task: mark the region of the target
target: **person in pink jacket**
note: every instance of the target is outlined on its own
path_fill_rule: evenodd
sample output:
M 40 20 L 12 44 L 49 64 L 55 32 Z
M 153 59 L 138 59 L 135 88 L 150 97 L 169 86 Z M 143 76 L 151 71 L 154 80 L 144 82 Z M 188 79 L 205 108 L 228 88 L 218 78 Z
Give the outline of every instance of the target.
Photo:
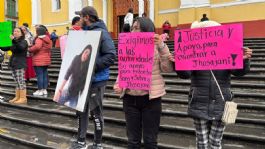
M 46 34 L 46 32 L 45 28 L 41 27 L 37 27 L 36 29 L 37 37 L 33 46 L 29 48 L 29 50 L 33 55 L 33 64 L 35 71 L 37 75 L 37 78 L 38 90 L 32 94 L 35 96 L 38 96 L 47 95 L 48 79 L 48 74 L 47 69 L 48 67 L 51 63 L 51 51 L 52 43 L 50 39 Z
M 154 59 L 152 71 L 152 77 L 151 86 L 150 90 L 137 90 L 122 88 L 120 88 L 118 84 L 118 79 L 114 85 L 114 89 L 116 93 L 120 94 L 123 101 L 123 108 L 125 113 L 126 125 L 128 141 L 128 149 L 141 149 L 141 140 L 143 134 L 144 148 L 157 149 L 157 137 L 159 129 L 161 112 L 161 97 L 166 94 L 165 87 L 165 83 L 161 74 L 161 72 L 173 72 L 173 63 L 167 59 L 170 54 L 169 50 L 167 46 L 163 41 L 160 35 L 156 34 L 154 38 L 155 47 L 154 52 Z M 153 22 L 148 18 L 144 17 L 140 17 L 135 20 L 132 27 L 132 32 L 154 32 L 155 28 Z

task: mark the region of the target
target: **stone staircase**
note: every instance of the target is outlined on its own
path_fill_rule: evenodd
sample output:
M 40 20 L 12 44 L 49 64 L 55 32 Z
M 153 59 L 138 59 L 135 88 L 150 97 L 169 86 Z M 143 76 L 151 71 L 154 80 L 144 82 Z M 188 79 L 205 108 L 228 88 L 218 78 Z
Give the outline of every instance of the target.
M 36 85 L 27 86 L 28 92 L 28 105 L 16 105 L 5 102 L 0 102 L 0 148 L 19 149 L 66 149 L 74 138 L 77 131 L 76 123 L 75 111 L 60 105 L 52 101 L 52 99 L 56 85 L 61 61 L 59 49 L 52 49 L 52 64 L 49 68 L 49 73 L 50 85 L 48 89 L 49 95 L 46 97 L 35 97 L 31 95 L 37 89 L 36 84 L 36 78 L 31 81 Z M 243 77 L 232 77 L 232 89 L 235 96 L 234 101 L 238 103 L 239 114 L 235 125 L 227 126 L 226 130 L 224 134 L 223 145 L 224 149 L 265 149 L 265 39 L 258 38 L 256 39 L 244 39 L 244 45 L 253 49 L 253 56 L 251 62 L 251 72 Z M 179 79 L 176 73 L 162 73 L 166 81 L 167 94 L 163 99 L 162 108 L 163 106 L 159 137 L 159 148 L 164 149 L 191 149 L 195 148 L 195 136 L 192 119 L 187 116 L 187 99 L 190 82 L 190 80 L 185 80 Z M 117 149 L 121 148 L 126 148 L 127 139 L 125 129 L 126 125 L 122 108 L 122 102 L 112 90 L 113 83 L 116 79 L 118 71 L 117 62 L 111 68 L 111 74 L 110 79 L 107 85 L 104 102 L 104 111 L 105 125 L 103 138 L 105 147 Z M 3 69 L 0 73 L 0 95 L 8 99 L 12 98 L 14 95 L 15 84 L 11 75 L 11 71 L 7 68 L 7 64 L 3 64 Z M 87 134 L 89 143 L 91 143 L 93 128 L 91 121 Z M 168 41 L 169 49 L 173 50 L 174 44 L 172 41 Z M 115 44 L 117 47 L 117 40 Z

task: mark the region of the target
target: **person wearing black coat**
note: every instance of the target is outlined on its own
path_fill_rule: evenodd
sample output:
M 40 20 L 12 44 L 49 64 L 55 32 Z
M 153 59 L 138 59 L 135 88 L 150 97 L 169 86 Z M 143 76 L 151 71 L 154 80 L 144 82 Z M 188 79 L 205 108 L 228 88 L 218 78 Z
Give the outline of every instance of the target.
M 9 47 L 0 47 L 3 51 L 7 51 L 10 50 L 12 51 L 12 55 L 10 59 L 9 66 L 10 67 L 12 71 L 12 75 L 17 84 L 16 89 L 16 95 L 13 99 L 8 102 L 18 104 L 23 104 L 27 103 L 26 92 L 26 85 L 24 77 L 25 73 L 25 68 L 27 67 L 26 60 L 28 45 L 27 41 L 25 39 L 25 35 L 21 28 L 15 28 L 12 35 L 10 37 L 12 40 L 12 45 Z
M 242 76 L 249 72 L 250 68 L 250 58 L 252 54 L 252 50 L 248 48 L 244 48 L 244 54 L 243 58 L 244 60 L 243 65 L 243 69 L 227 70 L 204 70 L 182 71 L 176 71 L 179 77 L 183 79 L 191 79 L 191 83 L 190 90 L 188 98 L 188 115 L 193 118 L 196 132 L 196 143 L 198 149 L 220 149 L 222 148 L 221 144 L 223 133 L 225 129 L 225 124 L 221 121 L 222 117 L 224 111 L 225 101 L 230 101 L 233 99 L 233 95 L 230 89 L 231 87 L 231 75 L 238 76 Z M 194 28 L 202 27 L 217 26 L 221 24 L 213 21 L 205 21 L 195 25 L 195 21 L 192 25 L 192 27 L 195 26 Z M 173 55 L 169 56 L 170 61 L 174 61 L 174 56 Z

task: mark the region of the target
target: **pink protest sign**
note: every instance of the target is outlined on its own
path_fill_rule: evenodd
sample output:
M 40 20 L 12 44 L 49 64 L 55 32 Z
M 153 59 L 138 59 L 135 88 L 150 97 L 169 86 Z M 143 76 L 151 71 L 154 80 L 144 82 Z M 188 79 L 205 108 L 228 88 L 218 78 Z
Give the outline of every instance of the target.
M 225 25 L 212 27 L 192 29 L 180 30 L 175 30 L 175 70 L 207 70 L 230 69 L 239 69 L 243 68 L 243 49 L 242 51 L 243 43 L 243 33 L 241 24 L 233 24 L 229 25 Z
M 154 33 L 123 33 L 119 34 L 118 52 L 118 56 L 119 86 L 122 88 L 126 88 L 140 90 L 149 90 L 150 88 L 152 76 L 152 68 L 154 57 L 153 59 L 154 53 Z
M 67 40 L 67 36 L 69 35 L 64 35 L 60 37 L 60 43 L 61 55 L 61 59 L 63 59 L 64 51 L 65 53 L 65 48 Z

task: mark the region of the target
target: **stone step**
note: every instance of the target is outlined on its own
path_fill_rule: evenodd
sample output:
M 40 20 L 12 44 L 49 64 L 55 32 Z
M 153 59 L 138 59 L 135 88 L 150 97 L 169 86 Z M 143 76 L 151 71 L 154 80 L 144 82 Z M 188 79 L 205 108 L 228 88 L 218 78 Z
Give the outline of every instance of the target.
M 264 105 L 260 105 L 250 104 L 239 103 L 238 106 L 239 111 L 240 109 L 238 120 L 236 120 L 240 123 L 254 124 L 261 125 L 259 124 L 265 125 L 265 107 Z M 181 117 L 185 115 L 187 118 L 187 106 L 188 102 L 183 100 L 183 97 L 181 102 L 178 101 L 182 99 L 177 100 L 173 98 L 169 99 L 163 98 L 163 113 L 166 114 L 173 115 L 173 116 L 177 114 L 177 115 L 181 113 Z M 109 104 L 108 105 L 104 105 L 105 108 L 117 109 L 122 110 L 122 104 L 120 98 L 119 100 L 119 96 L 108 92 L 108 89 L 107 92 L 104 97 Z M 27 95 L 32 98 L 37 99 L 43 98 L 43 96 L 39 97 L 40 96 L 32 96 L 32 93 L 38 88 L 34 87 L 28 87 L 28 90 Z M 5 87 L 5 89 L 0 93 L 4 94 L 13 95 L 15 94 L 11 92 L 10 91 L 14 90 L 14 86 L 8 86 L 10 87 Z M 47 97 L 46 95 L 45 100 L 50 101 L 52 101 L 54 90 L 49 88 L 48 90 L 49 96 Z M 9 89 L 9 92 L 6 92 L 7 89 Z M 121 106 L 119 107 L 115 106 L 117 105 Z M 165 102 L 167 101 L 165 100 L 169 101 L 171 102 Z
M 32 144 L 35 148 L 64 149 L 68 148 L 71 144 L 71 142 L 75 138 L 73 137 L 77 131 L 76 126 L 76 120 L 67 118 L 62 116 L 46 114 L 42 114 L 35 112 L 25 110 L 21 109 L 17 109 L 4 106 L 1 106 L 0 113 L 1 117 L 0 122 L 0 126 L 5 128 L 9 132 L 5 135 L 7 135 L 21 139 L 27 141 Z M 110 144 L 111 139 L 106 139 L 111 137 L 111 134 L 108 134 L 105 130 L 104 140 L 107 140 L 104 143 L 105 148 L 112 149 L 112 148 L 125 149 L 125 144 L 118 144 L 116 143 Z M 91 145 L 92 139 L 92 130 L 89 130 L 88 134 L 89 140 L 88 138 L 89 145 Z M 90 124 L 91 129 L 92 124 Z
M 231 76 L 232 82 L 233 85 L 233 82 L 245 83 L 258 84 L 264 84 L 265 82 L 265 75 L 253 74 L 255 75 L 246 74 L 248 75 L 246 75 L 242 77 Z M 52 81 L 52 79 L 58 80 L 58 75 L 60 70 L 58 69 L 52 68 L 48 68 L 48 74 L 50 78 L 52 83 L 56 83 L 58 81 Z M 161 73 L 164 78 L 170 80 L 174 82 L 176 80 L 181 80 L 186 81 L 183 79 L 179 79 L 179 78 L 176 73 L 172 72 L 173 73 Z M 7 67 L 3 67 L 3 71 L 0 70 L 0 77 L 8 76 L 12 76 L 11 73 L 11 72 Z M 110 72 L 110 77 L 112 78 L 116 78 L 118 74 L 118 71 L 113 70 L 111 71 Z
M 251 98 L 255 97 L 253 98 L 264 98 L 265 96 L 265 94 L 263 93 L 253 93 L 253 89 L 244 89 L 244 91 L 241 90 L 243 89 L 238 89 L 233 93 L 235 97 L 240 97 Z M 177 89 L 173 88 L 173 89 L 166 88 L 166 90 L 170 96 L 176 96 L 173 94 L 177 93 L 188 94 L 189 90 L 188 87 L 185 89 Z M 2 79 L 6 81 L 11 81 L 14 79 L 10 76 L 6 76 L 0 75 L 0 79 Z M 57 84 L 57 79 L 55 79 L 49 78 L 50 84 L 53 85 Z M 36 79 L 30 79 L 35 83 L 36 83 Z M 110 88 L 112 88 L 112 85 L 107 86 Z M 4 85 L 3 83 L 2 86 Z
M 0 134 L 0 147 L 3 149 L 18 149 L 19 146 L 19 149 L 33 149 L 35 148 L 22 144 L 24 143 L 21 143 L 12 137 Z
M 31 104 L 30 101 L 26 110 L 25 107 L 14 109 L 15 106 L 22 106 L 20 105 L 11 105 L 10 107 L 6 106 L 8 105 L 2 106 L 6 108 L 0 108 L 2 112 L 10 117 L 16 116 L 15 120 L 16 119 L 23 119 L 23 121 L 29 121 L 35 123 L 34 125 L 39 124 L 43 127 L 47 127 L 53 129 L 57 129 L 56 127 L 70 128 L 75 126 L 74 112 L 71 112 L 72 110 L 65 111 L 66 108 L 57 107 L 57 109 L 50 108 L 51 103 L 47 103 L 43 105 L 39 101 Z M 194 130 L 193 128 L 191 119 L 187 118 L 172 117 L 171 119 L 163 118 L 161 120 L 162 123 L 165 123 L 165 125 L 161 124 L 161 127 L 159 136 L 159 140 L 165 144 L 172 146 L 183 146 L 182 148 L 194 146 L 194 138 L 193 134 Z M 261 132 L 263 131 L 264 127 L 250 126 L 236 124 L 235 126 L 237 130 L 231 126 L 227 128 L 227 130 L 224 135 L 224 144 L 230 142 L 234 142 L 239 145 L 246 147 L 249 147 L 245 143 L 248 141 L 252 143 L 255 142 L 259 144 L 255 145 L 262 145 L 263 137 Z M 119 138 L 125 138 L 125 131 L 124 127 L 125 123 L 122 111 L 116 111 L 112 109 L 109 111 L 104 106 L 105 110 L 105 127 L 104 132 L 112 135 L 112 137 Z M 245 133 L 258 133 L 262 135 L 260 136 L 244 134 Z M 183 140 L 179 142 L 173 141 L 177 138 L 179 140 Z M 33 108 L 35 112 L 31 112 L 28 110 Z M 189 141 L 185 143 L 179 143 L 184 141 Z M 164 148 L 161 143 L 160 148 Z M 47 114 L 47 112 L 52 112 L 51 114 Z M 190 124 L 188 126 L 185 121 Z M 179 118 L 182 121 L 178 121 Z M 109 122 L 111 121 L 117 121 L 115 122 Z M 49 126 L 43 126 L 47 124 Z M 168 139 L 173 137 L 174 139 Z M 11 104 L 7 103 L 2 103 L 5 104 Z M 58 112 L 63 113 L 62 115 Z M 247 129 L 249 131 L 244 131 Z M 240 137 L 237 136 L 240 134 Z M 183 136 L 180 138 L 178 137 Z M 38 112 L 35 111 L 38 110 Z M 169 123 L 166 122 L 169 121 Z

